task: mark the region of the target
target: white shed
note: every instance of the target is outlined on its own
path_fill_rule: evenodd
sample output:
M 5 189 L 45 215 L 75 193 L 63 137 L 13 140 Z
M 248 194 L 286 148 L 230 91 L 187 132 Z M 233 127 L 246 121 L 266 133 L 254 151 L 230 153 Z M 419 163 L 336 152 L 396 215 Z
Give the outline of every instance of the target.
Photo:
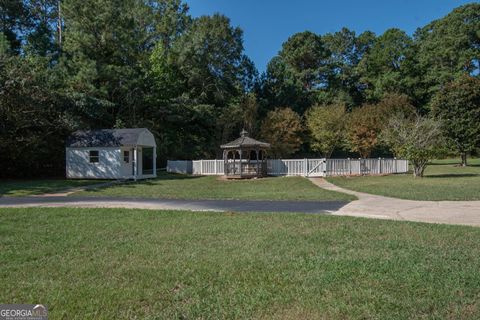
M 126 129 L 117 129 L 83 130 L 75 131 L 68 139 L 66 145 L 66 177 L 72 179 L 139 179 L 152 178 L 156 177 L 156 143 L 153 135 L 147 128 L 130 128 Z

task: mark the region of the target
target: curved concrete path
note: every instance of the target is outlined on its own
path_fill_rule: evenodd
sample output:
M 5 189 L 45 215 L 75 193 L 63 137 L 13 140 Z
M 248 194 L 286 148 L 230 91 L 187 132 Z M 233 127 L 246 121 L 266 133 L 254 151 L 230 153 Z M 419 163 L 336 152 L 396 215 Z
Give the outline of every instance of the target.
M 341 192 L 357 196 L 359 200 L 353 201 L 338 210 L 332 214 L 339 215 L 384 219 L 414 221 L 432 223 L 457 224 L 461 225 L 480 226 L 480 201 L 419 201 L 398 199 L 358 192 L 342 188 L 330 183 L 322 178 L 309 178 L 313 183 L 324 189 Z

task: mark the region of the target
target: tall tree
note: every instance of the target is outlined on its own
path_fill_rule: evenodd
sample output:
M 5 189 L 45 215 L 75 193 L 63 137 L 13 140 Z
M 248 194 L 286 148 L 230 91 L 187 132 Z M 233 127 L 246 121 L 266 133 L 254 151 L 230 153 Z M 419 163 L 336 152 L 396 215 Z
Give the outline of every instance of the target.
M 307 127 L 309 131 L 311 139 L 311 145 L 312 149 L 321 153 L 322 157 L 326 158 L 330 158 L 335 148 L 340 146 L 344 141 L 346 113 L 346 107 L 342 104 L 332 104 L 334 105 L 318 106 L 314 106 L 307 112 L 306 121 Z
M 358 65 L 362 58 L 370 49 L 375 41 L 375 35 L 371 32 L 367 31 L 361 34 L 357 37 L 355 32 L 343 27 L 340 31 L 333 33 L 328 33 L 322 37 L 324 43 L 330 54 L 327 61 L 328 87 L 326 98 L 320 99 L 324 102 L 331 102 L 335 100 L 339 100 L 351 107 L 360 104 L 364 102 L 363 88 L 360 85 L 360 74 L 358 69 Z
M 30 53 L 42 56 L 52 55 L 56 54 L 58 59 L 58 52 L 60 45 L 58 35 L 59 28 L 60 11 L 60 0 L 29 0 L 25 2 L 29 17 L 29 31 L 27 38 L 27 48 Z
M 467 154 L 475 149 L 480 142 L 480 79 L 465 75 L 455 81 L 446 85 L 444 89 L 438 92 L 433 99 L 432 106 L 432 113 L 443 121 L 445 137 L 447 136 L 461 155 L 463 167 L 467 165 Z
M 256 96 L 252 93 L 248 93 L 243 97 L 240 102 L 240 106 L 242 110 L 243 120 L 243 128 L 252 135 L 255 136 L 257 131 L 258 113 L 258 104 Z
M 0 33 L 0 58 L 7 56 L 10 50 L 10 44 L 4 34 Z
M 404 94 L 392 93 L 386 93 L 384 96 L 376 105 L 379 110 L 381 118 L 381 121 L 384 125 L 388 120 L 388 118 L 395 114 L 399 113 L 404 115 L 408 117 L 414 116 L 417 111 L 410 97 Z
M 136 115 L 138 110 L 143 108 L 148 82 L 144 81 L 150 55 L 156 41 L 167 42 L 176 37 L 183 24 L 178 22 L 172 30 L 166 30 L 162 17 L 170 21 L 181 21 L 186 20 L 184 7 L 175 5 L 179 3 L 175 0 L 153 1 L 88 0 L 80 2 L 73 0 L 65 0 L 63 6 L 65 25 L 65 38 L 63 49 L 66 55 L 65 63 L 68 71 L 67 83 L 73 97 L 77 101 L 78 109 L 84 111 L 84 115 L 92 126 L 112 126 L 119 118 L 129 126 L 136 126 L 139 120 L 131 115 Z
M 287 65 L 281 56 L 276 56 L 268 62 L 266 71 L 262 76 L 260 89 L 258 94 L 264 102 L 262 110 L 263 116 L 265 116 L 267 112 L 272 110 L 276 107 L 283 105 L 290 105 L 295 110 L 300 112 L 312 104 L 312 95 L 305 92 L 305 91 L 300 82 L 296 80 L 293 72 Z
M 19 53 L 24 39 L 24 32 L 27 27 L 29 22 L 27 9 L 25 7 L 24 1 L 11 1 L 7 0 L 0 2 L 0 31 L 4 36 L 8 43 L 8 49 L 12 52 Z
M 154 90 L 150 97 L 151 110 L 147 114 L 158 114 L 157 123 L 159 131 L 165 128 L 174 128 L 169 122 L 173 119 L 184 119 L 185 115 L 192 114 L 191 110 L 198 110 L 197 106 L 203 106 L 200 110 L 207 110 L 206 106 L 209 106 L 207 114 L 215 126 L 204 126 L 211 132 L 203 133 L 204 137 L 214 137 L 208 145 L 199 143 L 198 147 L 208 151 L 202 156 L 215 156 L 216 147 L 230 138 L 241 130 L 242 124 L 247 121 L 244 110 L 250 110 L 248 121 L 254 121 L 250 118 L 256 113 L 256 100 L 245 93 L 251 89 L 257 74 L 252 62 L 245 55 L 243 51 L 243 32 L 237 27 L 231 26 L 229 19 L 221 15 L 206 16 L 193 20 L 188 29 L 166 47 L 163 41 L 158 42 L 150 58 L 150 74 Z M 192 140 L 200 141 L 193 136 Z M 172 104 L 178 107 L 171 108 Z M 184 113 L 181 108 L 186 108 Z M 177 111 L 181 114 L 174 115 Z
M 480 32 L 480 3 L 472 3 L 457 8 L 443 18 L 436 20 L 417 30 L 415 34 L 415 41 L 418 48 L 418 68 L 424 73 L 422 80 L 427 89 L 428 96 L 431 97 L 446 84 L 466 73 L 479 77 L 480 71 Z
M 329 53 L 325 47 L 321 37 L 313 32 L 305 31 L 306 32 L 297 33 L 292 36 L 283 44 L 279 54 L 270 61 L 268 65 L 264 80 L 264 85 L 263 96 L 271 100 L 270 105 L 271 108 L 281 105 L 289 105 L 298 113 L 303 114 L 307 108 L 315 102 L 317 91 L 321 88 L 326 86 L 327 74 L 326 63 Z
M 398 114 L 406 118 L 413 118 L 416 114 L 416 110 L 408 96 L 395 93 L 387 93 L 377 104 L 365 104 L 358 108 L 355 108 L 348 116 L 348 123 L 346 127 L 347 144 L 349 145 L 351 151 L 359 153 L 362 158 L 368 158 L 377 146 L 382 145 L 381 135 L 382 131 L 386 128 L 389 118 Z
M 146 16 L 151 16 L 152 18 L 150 22 L 152 25 L 152 29 L 155 30 L 152 34 L 152 42 L 159 42 L 166 50 L 170 49 L 174 41 L 181 36 L 190 25 L 192 21 L 191 17 L 188 14 L 188 5 L 180 0 L 148 0 L 147 3 L 149 5 L 144 8 L 150 13 Z
M 293 72 L 296 78 L 306 90 L 310 90 L 320 87 L 325 81 L 325 61 L 329 55 L 323 43 L 321 36 L 311 32 L 305 31 L 292 36 L 282 45 L 282 49 L 279 53 L 279 55 Z
M 188 95 L 202 103 L 212 104 L 218 106 L 225 106 L 233 97 L 242 95 L 255 77 L 255 70 L 252 63 L 243 52 L 243 33 L 240 28 L 231 26 L 228 18 L 222 15 L 216 14 L 212 16 L 203 16 L 193 21 L 192 25 L 188 30 L 174 45 L 172 52 L 175 61 L 181 74 L 184 78 Z
M 299 150 L 302 143 L 302 137 L 303 127 L 300 116 L 290 108 L 276 108 L 276 109 L 268 113 L 261 126 L 261 137 L 271 144 L 271 152 L 274 157 L 286 157 L 290 156 Z
M 366 92 L 368 100 L 380 100 L 386 92 L 391 92 L 406 93 L 406 85 L 409 74 L 405 67 L 405 61 L 411 57 L 412 53 L 412 40 L 405 32 L 398 29 L 389 29 L 374 41 L 376 42 L 360 62 L 359 69 L 362 75 L 361 82 L 366 88 Z
M 71 129 L 71 123 L 68 111 L 68 103 L 58 91 L 55 80 L 56 76 L 48 67 L 49 63 L 48 59 L 30 56 L 25 57 L 17 56 L 2 56 L 0 60 L 0 164 L 0 176 L 7 177 L 26 177 L 56 175 L 63 172 L 64 156 L 64 140 Z
M 349 115 L 347 127 L 347 142 L 351 151 L 356 152 L 363 158 L 368 158 L 379 143 L 379 137 L 383 125 L 381 121 L 383 115 L 378 107 L 373 104 L 366 104 L 361 107 L 354 109 Z

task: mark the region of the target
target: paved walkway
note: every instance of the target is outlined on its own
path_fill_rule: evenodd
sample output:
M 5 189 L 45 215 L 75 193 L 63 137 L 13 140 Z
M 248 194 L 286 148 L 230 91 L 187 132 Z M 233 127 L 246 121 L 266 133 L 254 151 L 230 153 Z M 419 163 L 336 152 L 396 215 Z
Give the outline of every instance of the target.
M 70 193 L 78 190 L 74 189 L 54 194 L 26 197 L 0 197 L 0 207 L 100 207 L 178 210 L 211 211 L 260 212 L 282 212 L 327 213 L 335 215 L 397 220 L 480 226 L 480 201 L 417 201 L 392 198 L 348 190 L 334 185 L 321 178 L 309 178 L 313 183 L 324 189 L 341 192 L 357 196 L 359 200 L 348 203 L 339 201 L 256 201 L 234 200 L 170 200 L 148 199 L 104 197 L 66 197 Z
M 348 202 L 336 201 L 256 201 L 234 200 L 170 200 L 148 199 L 103 197 L 85 197 L 47 196 L 45 195 L 40 197 L 0 197 L 0 207 L 95 207 L 152 209 L 175 210 L 212 211 L 258 212 L 284 212 L 321 213 L 330 213 L 338 210 Z
M 321 178 L 309 178 L 313 183 L 322 188 L 329 190 L 341 192 L 357 196 L 359 200 L 351 202 L 333 213 L 334 215 L 363 217 L 383 219 L 414 221 L 432 223 L 439 223 L 480 226 L 480 201 L 419 201 L 398 199 L 358 192 L 345 189 L 332 184 Z

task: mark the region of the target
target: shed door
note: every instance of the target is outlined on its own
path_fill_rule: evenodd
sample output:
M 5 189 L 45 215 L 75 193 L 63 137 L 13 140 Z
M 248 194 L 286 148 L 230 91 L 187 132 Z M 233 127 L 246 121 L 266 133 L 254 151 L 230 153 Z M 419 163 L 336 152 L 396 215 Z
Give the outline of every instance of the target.
M 149 175 L 153 174 L 153 167 L 154 155 L 153 153 L 154 149 L 150 147 L 143 147 L 142 154 L 142 174 L 145 175 Z

